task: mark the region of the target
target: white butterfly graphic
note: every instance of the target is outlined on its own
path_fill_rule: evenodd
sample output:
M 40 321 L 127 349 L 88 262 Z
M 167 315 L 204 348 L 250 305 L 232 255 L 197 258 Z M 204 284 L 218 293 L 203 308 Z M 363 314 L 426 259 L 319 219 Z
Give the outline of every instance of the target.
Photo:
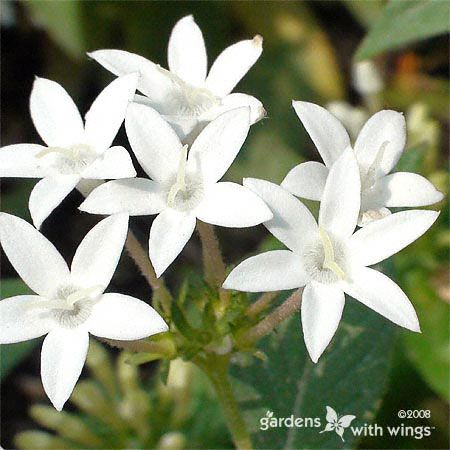
M 331 431 L 335 431 L 341 438 L 343 442 L 345 442 L 343 437 L 344 429 L 350 427 L 351 422 L 357 417 L 353 415 L 346 415 L 339 417 L 335 410 L 329 406 L 326 406 L 327 413 L 326 416 L 327 424 L 324 429 L 320 433 Z

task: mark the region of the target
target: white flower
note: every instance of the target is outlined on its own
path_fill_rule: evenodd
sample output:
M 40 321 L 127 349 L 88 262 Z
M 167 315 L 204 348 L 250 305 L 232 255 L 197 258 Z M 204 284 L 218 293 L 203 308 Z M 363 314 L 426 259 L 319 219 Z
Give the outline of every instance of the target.
M 353 65 L 352 70 L 353 85 L 360 95 L 371 95 L 376 94 L 383 90 L 384 86 L 383 80 L 377 67 L 373 61 L 367 60 L 365 61 L 358 62 Z
M 62 257 L 53 245 L 40 233 L 24 220 L 8 214 L 0 213 L 0 241 L 9 260 L 23 280 L 38 295 L 20 295 L 0 301 L 0 344 L 21 342 L 47 334 L 42 346 L 41 361 L 41 373 L 44 389 L 56 409 L 60 411 L 69 397 L 82 370 L 88 349 L 89 333 L 99 337 L 121 340 L 135 340 L 166 331 L 168 327 L 156 311 L 145 303 L 133 297 L 115 293 L 103 293 L 109 284 L 118 263 L 127 233 L 128 219 L 126 215 L 115 215 L 101 221 L 87 234 L 76 251 L 70 270 Z
M 274 218 L 264 224 L 271 233 L 287 246 L 289 250 L 270 251 L 245 260 L 232 271 L 224 283 L 225 288 L 252 292 L 286 290 L 304 286 L 301 314 L 305 343 L 312 360 L 316 362 L 332 338 L 338 326 L 344 306 L 344 292 L 395 323 L 413 331 L 419 332 L 419 324 L 414 308 L 399 286 L 386 276 L 367 266 L 376 264 L 401 250 L 420 236 L 431 226 L 438 216 L 438 212 L 415 210 L 400 212 L 370 224 L 354 233 L 358 217 L 360 198 L 360 181 L 358 167 L 353 152 L 348 148 L 331 169 L 325 187 L 319 214 L 318 224 L 307 208 L 297 199 L 281 187 L 266 181 L 253 179 L 244 179 L 244 184 L 259 194 L 273 212 Z
M 193 143 L 189 153 L 169 124 L 153 108 L 135 103 L 130 105 L 125 122 L 127 134 L 132 148 L 140 164 L 152 180 L 141 178 L 111 181 L 96 188 L 80 206 L 81 210 L 96 214 L 111 214 L 119 212 L 126 212 L 131 215 L 146 215 L 159 214 L 152 224 L 149 243 L 149 256 L 159 277 L 179 254 L 193 233 L 197 218 L 205 222 L 226 227 L 249 227 L 270 219 L 273 215 L 262 200 L 248 188 L 232 182 L 219 182 L 237 155 L 248 133 L 250 125 L 248 106 L 226 112 L 207 125 Z
M 204 125 L 226 111 L 242 106 L 249 106 L 251 110 L 251 122 L 256 122 L 266 114 L 260 101 L 251 96 L 239 93 L 229 94 L 258 59 L 262 52 L 262 37 L 257 35 L 251 40 L 243 40 L 227 48 L 218 56 L 207 75 L 207 55 L 202 32 L 194 20 L 193 16 L 189 15 L 179 20 L 173 28 L 168 47 L 168 59 L 169 71 L 138 55 L 118 50 L 99 50 L 88 54 L 108 70 L 118 76 L 136 71 L 141 74 L 138 88 L 146 97 L 137 95 L 135 101 L 149 105 L 165 117 L 171 124 L 185 143 L 190 143 Z
M 70 192 L 86 180 L 96 180 L 134 177 L 136 173 L 129 155 L 125 148 L 118 146 L 110 147 L 125 117 L 127 106 L 132 99 L 137 85 L 138 74 L 132 74 L 117 79 L 104 89 L 94 102 L 86 115 L 85 125 L 76 106 L 65 90 L 58 83 L 42 78 L 35 79 L 30 99 L 30 107 L 33 124 L 48 147 L 32 144 L 19 144 L 6 146 L 0 149 L 0 177 L 44 178 L 36 184 L 30 196 L 29 207 L 34 224 L 38 229 L 42 223 Z
M 355 154 L 358 162 L 361 179 L 361 209 L 358 225 L 362 226 L 375 219 L 381 218 L 390 214 L 388 207 L 417 207 L 429 205 L 440 201 L 444 197 L 428 180 L 417 174 L 406 172 L 390 173 L 398 161 L 405 147 L 406 135 L 405 121 L 402 114 L 391 110 L 383 110 L 372 116 L 366 123 L 357 137 L 354 147 Z M 317 162 L 305 162 L 293 168 L 282 182 L 282 186 L 293 194 L 307 199 L 316 200 L 321 199 L 327 177 L 330 169 L 346 148 L 351 146 L 348 134 L 342 124 L 330 113 L 325 109 L 312 103 L 294 101 L 293 106 L 323 159 L 324 164 Z

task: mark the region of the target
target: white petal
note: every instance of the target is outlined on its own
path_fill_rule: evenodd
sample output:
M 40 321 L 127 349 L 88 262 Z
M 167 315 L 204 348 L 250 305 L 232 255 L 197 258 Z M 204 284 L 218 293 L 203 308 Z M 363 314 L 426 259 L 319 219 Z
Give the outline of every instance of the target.
M 126 111 L 129 103 L 133 100 L 139 76 L 137 72 L 117 78 L 109 84 L 99 95 L 95 100 L 86 115 L 85 120 L 85 133 L 87 142 L 99 152 L 103 152 L 110 147 L 125 118 Z
M 315 282 L 311 282 L 305 287 L 302 298 L 301 311 L 301 319 L 305 343 L 309 354 L 313 362 L 316 363 L 332 339 L 338 327 L 342 314 L 345 302 L 345 297 L 342 289 L 332 284 L 328 285 Z
M 300 254 L 303 252 L 305 245 L 309 242 L 310 236 L 317 234 L 317 224 L 314 218 L 308 209 L 297 199 L 284 189 L 277 185 L 267 181 L 250 178 L 246 178 L 243 185 L 249 188 L 261 197 L 273 213 L 273 218 L 263 224 L 272 234 L 289 248 L 294 251 Z
M 119 50 L 99 50 L 87 54 L 92 58 L 115 75 L 120 76 L 137 72 L 140 74 L 138 85 L 138 89 L 148 97 L 155 104 L 159 104 L 164 105 L 170 97 L 174 89 L 172 80 L 166 71 L 145 58 L 135 54 Z
M 96 188 L 104 183 L 104 181 L 102 180 L 90 179 L 81 179 L 76 188 L 84 197 L 86 197 Z
M 311 200 L 320 201 L 322 196 L 329 171 L 327 167 L 323 164 L 318 162 L 311 161 L 309 162 L 301 163 L 290 170 L 281 184 L 282 187 L 297 196 Z
M 93 214 L 111 214 L 124 212 L 132 216 L 157 214 L 167 205 L 163 196 L 165 193 L 157 182 L 142 178 L 131 178 L 133 179 L 116 180 L 105 183 L 92 191 L 84 202 L 80 205 L 79 209 Z
M 0 150 L 0 177 L 40 178 L 45 177 L 48 171 L 42 164 L 42 160 L 35 156 L 47 147 L 33 144 L 16 144 L 3 147 Z
M 66 263 L 60 254 L 52 244 L 39 232 L 30 224 L 20 218 L 4 213 L 0 213 L 0 240 L 6 255 L 16 271 L 23 280 L 33 291 L 42 296 L 52 296 L 59 283 L 62 284 L 71 277 Z
M 128 229 L 128 215 L 124 214 L 117 214 L 102 220 L 89 231 L 80 244 L 77 249 L 72 262 L 71 273 L 75 284 L 79 285 L 85 288 L 91 288 L 95 286 L 100 286 L 104 289 L 108 286 L 118 264 L 124 245 Z
M 391 211 L 387 208 L 382 207 L 382 208 L 369 209 L 361 210 L 360 214 L 358 218 L 358 226 L 363 227 L 372 222 L 386 217 L 390 215 Z
M 436 220 L 439 214 L 438 212 L 422 210 L 410 210 L 396 213 L 370 223 L 357 231 L 350 239 L 350 248 L 354 259 L 360 264 L 367 266 L 375 264 L 385 259 L 398 252 L 417 239 L 429 229 Z
M 418 319 L 414 308 L 405 294 L 400 287 L 385 275 L 370 268 L 361 267 L 352 271 L 352 282 L 343 282 L 342 286 L 346 293 L 396 324 L 416 332 L 420 331 Z
M 250 107 L 250 121 L 252 125 L 266 116 L 266 112 L 261 102 L 256 98 L 247 94 L 237 93 L 226 95 L 222 100 L 220 105 L 211 109 L 202 115 L 202 119 L 210 121 L 214 119 L 225 112 L 241 107 Z
M 404 149 L 406 140 L 406 124 L 403 114 L 390 110 L 383 110 L 372 116 L 366 123 L 359 134 L 354 147 L 362 175 L 364 175 L 375 160 L 384 143 L 387 142 L 380 163 L 377 167 L 380 174 L 385 174 L 389 173 L 398 161 Z
M 129 106 L 125 123 L 127 135 L 134 153 L 139 162 L 148 175 L 156 181 L 166 181 L 175 175 L 178 168 L 182 145 L 176 133 L 160 114 L 150 107 L 134 103 Z
M 397 172 L 386 176 L 379 179 L 373 188 L 374 194 L 379 198 L 383 205 L 390 207 L 417 207 L 430 205 L 439 202 L 444 198 L 443 194 L 436 189 L 432 183 L 425 178 L 415 173 Z
M 135 95 L 134 102 L 136 103 L 154 108 L 160 113 L 164 120 L 168 122 L 174 130 L 183 144 L 190 144 L 193 142 L 187 142 L 188 137 L 199 124 L 199 120 L 203 116 L 188 116 L 168 114 L 165 113 L 167 108 L 161 108 L 146 97 L 141 95 Z M 211 119 L 216 117 L 216 114 Z
M 270 210 L 260 197 L 247 188 L 238 184 L 229 182 L 222 182 L 207 186 L 205 196 L 196 210 L 196 216 L 201 220 L 205 222 L 221 226 L 230 227 L 248 227 L 256 225 L 271 219 L 273 216 Z
M 37 303 L 43 301 L 42 297 L 34 295 L 21 295 L 1 300 L 0 303 L 0 344 L 7 344 L 21 342 L 39 337 L 47 333 L 52 328 L 52 323 L 50 319 L 42 316 L 42 310 L 32 307 Z
M 226 48 L 217 58 L 213 64 L 206 79 L 205 86 L 213 92 L 216 96 L 222 97 L 230 93 L 236 85 L 245 75 L 258 59 L 262 52 L 262 46 L 263 40 L 261 36 L 257 35 L 251 40 L 243 40 Z
M 329 173 L 322 198 L 319 214 L 319 226 L 331 233 L 337 236 L 344 237 L 349 237 L 353 232 L 357 223 L 360 207 L 360 199 L 361 193 L 359 169 L 353 151 L 349 148 L 343 154 L 332 166 Z
M 87 322 L 87 326 L 91 334 L 100 337 L 121 340 L 132 340 L 141 339 L 159 333 L 167 331 L 168 327 L 160 315 L 149 305 L 131 296 L 114 293 L 108 293 L 103 295 L 101 299 L 94 307 L 92 313 Z
M 82 143 L 84 134 L 84 127 L 82 119 L 78 110 L 72 99 L 62 86 L 53 81 L 42 78 L 36 78 L 33 87 L 30 98 L 30 106 L 31 116 L 36 129 L 42 138 L 48 146 L 56 146 L 65 147 Z
M 169 40 L 168 51 L 168 62 L 170 71 L 174 73 L 186 82 L 195 86 L 201 86 L 205 80 L 207 69 L 207 57 L 204 39 L 201 30 L 195 22 L 193 16 L 189 15 L 179 20 L 174 27 Z
M 336 161 L 347 147 L 350 146 L 350 139 L 347 132 L 342 124 L 330 112 L 318 105 L 309 102 L 293 101 L 292 104 L 296 113 L 310 136 L 321 156 L 326 166 L 329 167 Z
M 245 260 L 232 270 L 226 279 L 223 285 L 224 289 L 233 289 L 248 292 L 264 292 L 294 289 L 305 285 L 309 280 L 307 275 L 303 268 L 302 259 L 294 253 L 288 250 L 277 250 L 260 254 L 249 258 Z
M 194 139 L 198 133 L 196 130 L 200 123 L 197 117 L 176 116 L 172 115 L 164 115 L 163 118 L 169 123 L 176 133 L 183 144 L 191 144 L 193 140 L 192 135 L 194 135 Z
M 56 175 L 44 178 L 37 183 L 30 194 L 29 201 L 29 209 L 34 224 L 37 229 L 39 229 L 42 223 L 76 186 L 80 180 L 80 175 Z
M 190 238 L 195 228 L 196 222 L 195 216 L 179 212 L 172 209 L 166 209 L 155 218 L 150 231 L 149 246 L 149 255 L 157 276 L 161 275 L 180 253 Z
M 236 157 L 246 138 L 250 127 L 249 107 L 242 107 L 226 112 L 207 125 L 196 139 L 191 147 L 188 158 L 187 169 L 192 172 L 202 174 L 204 182 L 216 182 L 224 175 Z
M 108 149 L 101 155 L 86 169 L 82 172 L 81 177 L 89 179 L 110 179 L 131 178 L 136 176 L 136 172 L 133 165 L 131 158 L 127 150 L 123 147 L 119 146 L 115 146 Z
M 89 342 L 89 335 L 85 328 L 80 328 L 68 329 L 60 328 L 51 331 L 44 340 L 42 348 L 41 359 L 41 374 L 44 390 L 54 406 L 60 412 L 70 396 L 83 368 L 87 353 Z

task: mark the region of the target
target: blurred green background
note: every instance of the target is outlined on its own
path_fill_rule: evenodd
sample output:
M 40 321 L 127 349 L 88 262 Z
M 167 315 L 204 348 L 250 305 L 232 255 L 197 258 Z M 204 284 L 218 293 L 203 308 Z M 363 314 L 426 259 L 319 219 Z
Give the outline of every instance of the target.
M 210 64 L 224 47 L 259 33 L 264 37 L 264 54 L 235 90 L 257 96 L 268 110 L 268 117 L 252 127 L 249 138 L 226 177 L 240 182 L 244 175 L 280 182 L 291 167 L 304 160 L 318 160 L 319 156 L 291 107 L 291 99 L 311 101 L 324 105 L 334 101 L 367 109 L 368 102 L 353 88 L 351 75 L 356 59 L 373 59 L 386 84 L 376 100 L 381 107 L 405 112 L 408 123 L 408 147 L 396 170 L 415 171 L 429 177 L 442 192 L 448 193 L 449 50 L 448 39 L 449 2 L 445 1 L 270 1 L 132 1 L 1 1 L 1 145 L 39 141 L 28 113 L 28 99 L 35 74 L 61 82 L 83 112 L 113 76 L 88 58 L 85 52 L 103 48 L 117 48 L 140 54 L 166 67 L 166 50 L 171 28 L 183 15 L 192 14 L 204 33 Z M 324 416 L 325 402 L 335 401 L 343 414 L 357 414 L 358 420 L 392 426 L 400 423 L 397 410 L 431 410 L 431 419 L 411 419 L 409 425 L 435 427 L 429 438 L 379 436 L 347 440 L 344 448 L 449 448 L 449 345 L 448 200 L 434 207 L 443 211 L 437 224 L 423 238 L 393 258 L 386 270 L 408 294 L 418 313 L 423 333 L 419 335 L 396 329 L 372 312 L 349 302 L 341 329 L 320 367 L 308 363 L 296 316 L 276 334 L 262 343 L 262 350 L 270 360 L 236 361 L 236 385 L 251 425 L 270 408 L 280 417 L 294 412 L 289 402 L 298 392 L 299 380 L 306 384 L 300 416 Z M 122 353 L 93 345 L 86 370 L 65 413 L 58 415 L 41 405 L 48 405 L 39 380 L 39 340 L 1 347 L 2 410 L 1 445 L 6 448 L 229 448 L 232 444 L 207 380 L 192 367 L 176 363 L 165 385 L 166 365 L 145 364 L 139 374 Z M 42 230 L 70 261 L 81 238 L 99 219 L 77 211 L 82 197 L 74 191 L 45 223 Z M 255 443 L 262 448 L 331 448 L 344 445 L 333 436 L 298 430 L 293 437 L 285 428 L 272 432 L 255 431 Z M 227 262 L 234 265 L 249 253 L 275 245 L 261 226 L 256 229 L 218 230 Z M 2 210 L 30 219 L 26 203 L 35 180 L 2 180 Z M 186 273 L 201 274 L 200 243 L 193 238 L 167 274 L 168 283 L 176 292 Z M 124 256 L 110 288 L 145 299 L 149 297 L 148 289 L 129 258 Z M 3 298 L 27 291 L 3 256 L 1 292 Z M 144 243 L 150 224 L 149 218 L 134 218 L 131 226 Z M 123 129 L 116 141 L 129 149 Z

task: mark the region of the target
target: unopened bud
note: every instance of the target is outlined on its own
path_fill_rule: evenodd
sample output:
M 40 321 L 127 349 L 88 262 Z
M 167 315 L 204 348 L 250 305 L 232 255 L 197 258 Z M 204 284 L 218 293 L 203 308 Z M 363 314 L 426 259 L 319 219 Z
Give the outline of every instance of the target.
M 57 437 L 49 433 L 40 431 L 25 431 L 16 435 L 15 440 L 14 438 L 15 445 L 18 449 L 27 450 L 44 449 L 42 450 L 66 449 L 70 449 L 74 446 L 63 439 Z
M 381 75 L 376 66 L 372 61 L 366 60 L 354 64 L 353 69 L 353 84 L 358 93 L 362 95 L 368 95 L 375 94 L 379 92 L 383 89 L 384 85 Z
M 59 412 L 51 407 L 43 405 L 33 405 L 30 410 L 30 416 L 38 423 L 46 428 L 56 431 L 61 437 L 66 438 L 87 447 L 97 447 L 101 446 L 102 442 L 90 429 L 83 421 L 81 418 L 66 412 Z
M 157 450 L 181 450 L 185 447 L 186 443 L 186 439 L 182 433 L 176 432 L 170 432 L 163 435 L 160 440 L 157 446 Z

